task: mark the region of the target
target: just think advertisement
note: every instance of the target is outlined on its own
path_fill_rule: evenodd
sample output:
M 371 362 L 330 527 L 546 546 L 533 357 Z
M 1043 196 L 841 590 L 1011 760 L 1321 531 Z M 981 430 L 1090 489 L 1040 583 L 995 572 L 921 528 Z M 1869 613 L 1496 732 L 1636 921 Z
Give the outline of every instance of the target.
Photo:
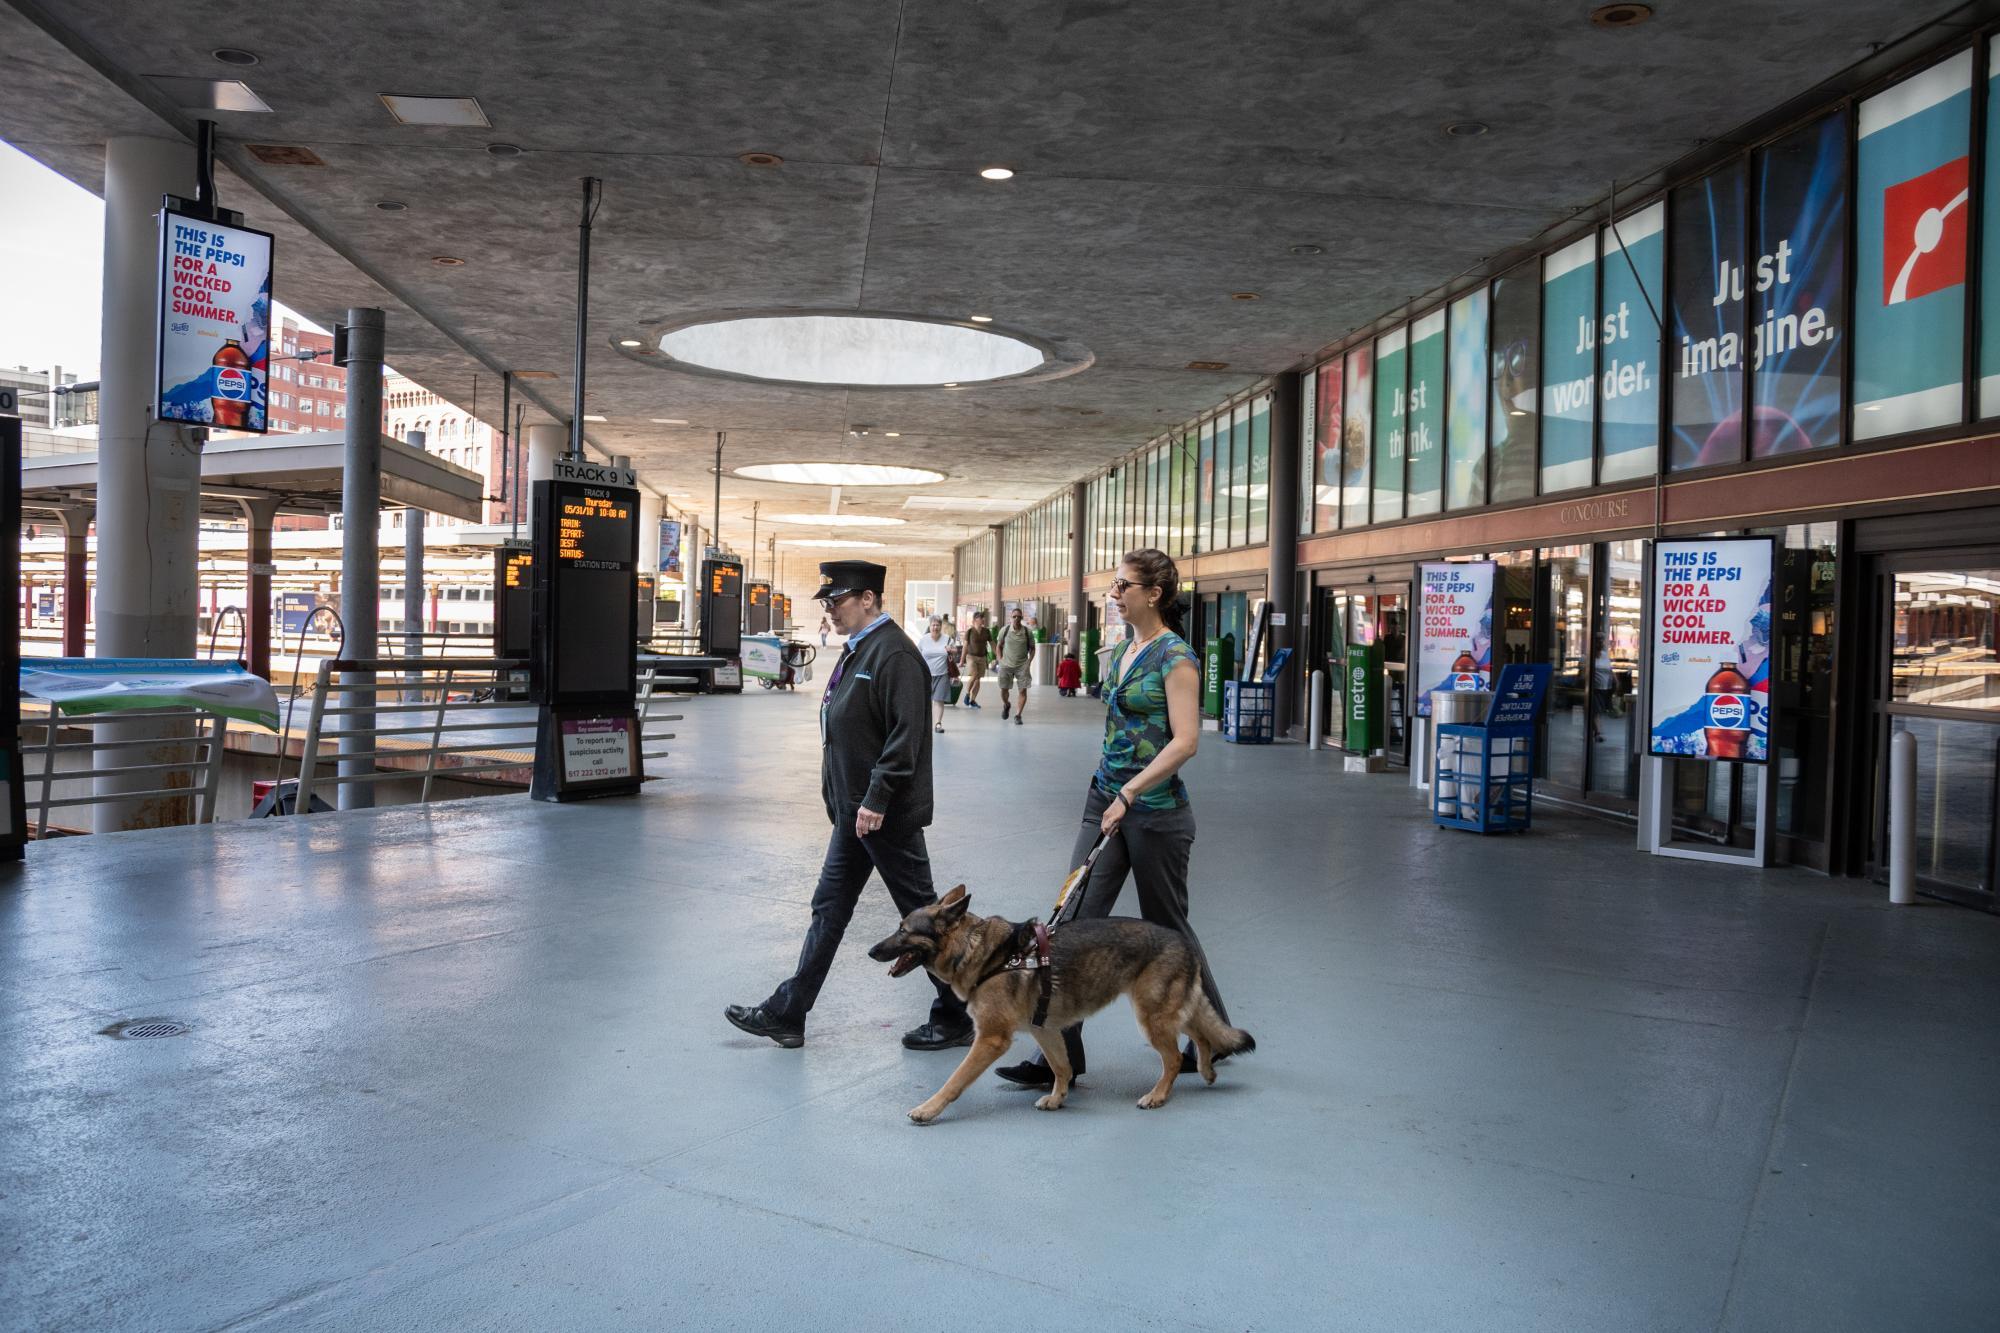
M 253 433 L 267 431 L 268 345 L 271 318 L 272 236 L 164 209 L 161 240 L 157 403 L 157 419 Z

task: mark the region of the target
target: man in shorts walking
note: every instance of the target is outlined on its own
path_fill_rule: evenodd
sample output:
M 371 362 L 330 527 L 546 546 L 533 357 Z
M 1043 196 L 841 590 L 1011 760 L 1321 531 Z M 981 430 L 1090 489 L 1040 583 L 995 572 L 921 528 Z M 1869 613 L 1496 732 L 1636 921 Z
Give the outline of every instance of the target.
M 982 707 L 977 701 L 981 683 L 992 651 L 993 635 L 988 625 L 988 614 L 984 609 L 974 612 L 972 626 L 965 632 L 964 641 L 966 686 L 965 691 L 965 707 L 976 711 Z
M 997 634 L 995 647 L 998 663 L 998 685 L 1002 696 L 1003 722 L 1011 713 L 1016 726 L 1023 723 L 1030 678 L 1030 664 L 1035 645 L 1033 633 L 1024 624 L 1022 610 L 1017 607 L 1009 612 L 1008 624 Z M 1009 690 L 1018 690 L 1018 699 L 1010 702 Z

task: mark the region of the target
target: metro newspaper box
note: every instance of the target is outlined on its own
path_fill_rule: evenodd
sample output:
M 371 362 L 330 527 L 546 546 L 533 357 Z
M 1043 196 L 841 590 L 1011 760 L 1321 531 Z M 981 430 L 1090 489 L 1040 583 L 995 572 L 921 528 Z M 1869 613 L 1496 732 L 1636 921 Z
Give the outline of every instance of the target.
M 1439 825 L 1478 832 L 1525 831 L 1531 827 L 1534 736 L 1552 671 L 1551 664 L 1510 664 L 1502 668 L 1483 724 L 1448 723 L 1437 726 L 1433 796 L 1434 821 Z

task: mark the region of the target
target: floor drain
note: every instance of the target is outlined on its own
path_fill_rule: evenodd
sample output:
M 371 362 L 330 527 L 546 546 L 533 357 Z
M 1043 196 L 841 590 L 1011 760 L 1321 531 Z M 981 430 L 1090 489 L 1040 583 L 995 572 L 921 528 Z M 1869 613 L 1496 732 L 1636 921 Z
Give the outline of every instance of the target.
M 103 1034 L 120 1039 L 151 1039 L 176 1037 L 188 1034 L 192 1030 L 188 1024 L 171 1020 L 147 1019 L 118 1024 L 103 1030 Z

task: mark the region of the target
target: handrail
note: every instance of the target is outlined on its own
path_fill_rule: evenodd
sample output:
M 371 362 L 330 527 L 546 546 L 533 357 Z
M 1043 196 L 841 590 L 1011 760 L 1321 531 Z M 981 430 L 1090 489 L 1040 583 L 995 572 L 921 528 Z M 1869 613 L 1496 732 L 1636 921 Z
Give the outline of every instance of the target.
M 39 773 L 22 772 L 23 787 L 40 782 L 40 798 L 28 803 L 34 808 L 36 838 L 48 836 L 50 810 L 154 797 L 197 799 L 195 824 L 212 823 L 215 818 L 227 722 L 225 717 L 204 709 L 178 707 L 65 716 L 52 706 L 45 714 L 23 716 L 19 724 L 23 760 L 36 753 L 44 759 Z M 203 726 L 187 736 L 167 736 L 96 738 L 94 727 L 100 723 L 125 723 L 150 720 L 201 721 Z M 99 764 L 97 757 L 112 750 L 139 746 L 184 747 L 189 757 L 156 762 Z M 94 789 L 95 779 L 159 773 L 161 786 L 99 794 Z M 91 782 L 93 789 L 88 795 L 56 796 L 53 789 L 58 782 Z M 85 768 L 58 770 L 58 755 L 90 755 Z M 91 740 L 63 742 L 59 739 L 65 727 L 89 729 Z M 44 729 L 39 744 L 27 745 L 27 731 L 38 726 Z M 170 775 L 184 773 L 194 780 L 190 785 L 175 785 Z

